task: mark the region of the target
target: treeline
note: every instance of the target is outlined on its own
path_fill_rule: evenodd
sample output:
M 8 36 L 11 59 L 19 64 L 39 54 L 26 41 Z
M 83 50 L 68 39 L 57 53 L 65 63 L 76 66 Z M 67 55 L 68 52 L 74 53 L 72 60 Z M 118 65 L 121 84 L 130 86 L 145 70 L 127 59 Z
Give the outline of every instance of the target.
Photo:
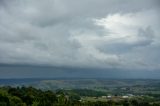
M 70 93 L 75 93 L 81 96 L 85 96 L 94 97 L 98 97 L 102 96 L 107 95 L 107 93 L 102 91 L 98 91 L 89 89 L 73 89 L 71 90 L 63 90 L 63 92 L 67 93 L 65 94 Z
M 80 96 L 77 94 L 85 94 L 83 90 L 81 92 L 81 90 L 75 91 L 77 92 L 79 91 L 79 93 L 71 92 L 64 92 L 63 90 L 59 90 L 55 92 L 49 90 L 45 91 L 31 87 L 15 87 L 17 88 L 9 87 L 0 87 L 0 106 L 160 106 L 160 103 L 151 103 L 142 99 L 136 99 L 116 101 L 111 100 L 105 101 L 82 101 Z M 86 92 L 91 92 L 87 90 L 86 90 Z

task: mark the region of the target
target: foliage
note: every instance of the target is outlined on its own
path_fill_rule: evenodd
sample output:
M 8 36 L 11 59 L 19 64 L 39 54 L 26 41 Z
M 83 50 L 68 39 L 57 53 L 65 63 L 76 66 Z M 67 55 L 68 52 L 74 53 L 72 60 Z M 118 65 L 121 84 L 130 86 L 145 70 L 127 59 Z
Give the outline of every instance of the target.
M 80 95 L 87 95 L 87 92 L 90 93 L 95 93 L 91 90 L 84 89 L 82 90 L 73 90 L 66 92 L 68 91 L 58 90 L 57 92 L 49 91 L 51 90 L 45 91 L 38 89 L 36 89 L 32 87 L 19 87 L 15 88 L 11 87 L 1 87 L 0 90 L 0 106 L 160 106 L 160 102 L 158 101 L 154 102 L 151 98 L 147 97 L 142 98 L 138 97 L 127 99 L 113 100 L 99 101 L 84 101 L 82 100 Z M 92 95 L 94 94 L 90 94 Z

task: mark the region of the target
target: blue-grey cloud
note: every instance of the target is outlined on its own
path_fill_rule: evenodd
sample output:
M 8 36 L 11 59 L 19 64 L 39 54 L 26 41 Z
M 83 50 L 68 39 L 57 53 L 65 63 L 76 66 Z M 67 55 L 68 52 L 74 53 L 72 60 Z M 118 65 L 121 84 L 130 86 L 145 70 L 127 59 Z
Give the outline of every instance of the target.
M 137 69 L 160 69 L 159 52 L 156 48 L 159 48 L 160 33 L 159 30 L 160 26 L 159 19 L 159 4 L 158 0 L 142 0 L 138 1 L 130 0 L 132 1 L 124 0 L 120 1 L 114 0 L 83 0 L 79 1 L 71 0 L 68 1 L 64 0 L 29 0 L 25 1 L 11 0 L 1 0 L 0 3 L 0 63 L 5 64 L 21 64 L 40 65 L 47 66 L 66 67 L 89 68 L 121 68 L 132 69 L 133 67 Z M 145 53 L 150 51 L 150 54 Z M 151 54 L 155 56 L 148 56 Z

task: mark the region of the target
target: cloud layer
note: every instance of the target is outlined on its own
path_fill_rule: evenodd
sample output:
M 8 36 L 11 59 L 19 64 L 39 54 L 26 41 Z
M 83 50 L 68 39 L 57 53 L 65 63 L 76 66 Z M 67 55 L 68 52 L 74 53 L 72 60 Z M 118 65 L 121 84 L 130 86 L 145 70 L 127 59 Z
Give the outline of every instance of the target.
M 110 68 L 133 69 L 133 67 L 136 69 L 160 69 L 160 44 L 159 42 L 160 38 L 159 33 L 160 35 L 159 9 L 160 11 L 158 0 L 147 0 L 133 1 L 124 0 L 120 1 L 114 0 L 83 0 L 79 1 L 71 0 L 29 0 L 25 1 L 13 0 L 1 0 L 0 3 L 0 64 L 23 64 L 38 65 L 62 67 L 70 67 L 93 68 Z

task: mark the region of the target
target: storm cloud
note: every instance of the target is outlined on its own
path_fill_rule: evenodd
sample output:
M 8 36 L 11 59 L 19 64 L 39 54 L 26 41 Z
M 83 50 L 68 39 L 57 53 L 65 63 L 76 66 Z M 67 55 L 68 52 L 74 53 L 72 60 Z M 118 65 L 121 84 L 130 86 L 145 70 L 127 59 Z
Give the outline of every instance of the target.
M 135 68 L 136 69 L 160 69 L 160 27 L 159 0 L 120 0 L 122 1 L 114 0 L 0 0 L 0 64 L 16 64 L 39 65 L 46 66 L 65 67 L 88 68 L 110 68 L 131 69 Z

